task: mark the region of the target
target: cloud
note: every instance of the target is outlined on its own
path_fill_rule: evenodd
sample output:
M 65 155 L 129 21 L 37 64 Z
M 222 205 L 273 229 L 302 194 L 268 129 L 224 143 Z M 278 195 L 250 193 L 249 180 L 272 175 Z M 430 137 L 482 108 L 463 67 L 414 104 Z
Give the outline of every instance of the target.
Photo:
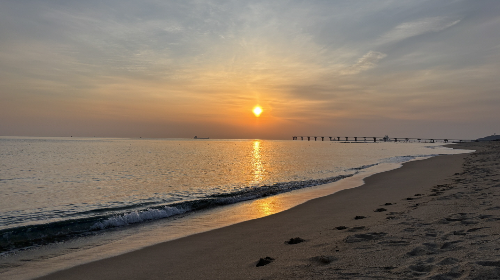
M 419 1 L 400 1 L 388 0 L 366 3 L 355 1 L 318 1 L 306 2 L 297 0 L 185 1 L 88 0 L 84 1 L 48 1 L 27 4 L 22 1 L 2 1 L 0 12 L 0 76 L 5 77 L 0 84 L 0 123 L 9 122 L 29 133 L 34 130 L 28 119 L 47 119 L 46 123 L 53 123 L 46 112 L 65 120 L 70 111 L 73 116 L 104 122 L 109 119 L 126 124 L 135 119 L 168 125 L 180 119 L 215 130 L 220 124 L 246 117 L 250 107 L 258 103 L 266 107 L 265 114 L 278 120 L 324 120 L 324 128 L 332 128 L 334 119 L 353 124 L 359 119 L 359 126 L 375 116 L 405 120 L 440 116 L 461 121 L 463 107 L 485 113 L 478 116 L 497 115 L 498 101 L 498 62 L 500 58 L 499 37 L 495 35 L 500 25 L 500 0 L 488 0 L 477 3 L 465 0 Z M 26 112 L 26 123 L 16 125 L 19 108 Z M 172 135 L 181 136 L 184 130 L 172 130 Z M 471 104 L 471 99 L 483 102 Z
M 353 65 L 342 71 L 341 70 L 341 74 L 348 75 L 357 74 L 364 71 L 374 68 L 379 61 L 387 56 L 386 54 L 379 52 L 374 51 L 370 51 L 367 53 L 359 59 L 357 63 Z
M 448 28 L 459 23 L 462 20 L 455 20 L 445 17 L 434 17 L 430 18 L 425 18 L 417 21 L 407 22 L 400 24 L 381 37 L 378 44 L 382 44 L 399 41 L 412 37 L 426 33 L 431 32 L 438 32 Z

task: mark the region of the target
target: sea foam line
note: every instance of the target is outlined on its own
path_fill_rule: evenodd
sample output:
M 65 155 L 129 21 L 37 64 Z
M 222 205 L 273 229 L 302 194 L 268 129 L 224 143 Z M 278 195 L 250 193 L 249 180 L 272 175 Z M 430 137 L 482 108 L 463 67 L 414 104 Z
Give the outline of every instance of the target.
M 100 230 L 112 227 L 116 227 L 125 226 L 131 224 L 138 223 L 150 220 L 153 220 L 165 218 L 172 216 L 181 214 L 189 211 L 189 209 L 165 206 L 163 209 L 147 209 L 143 211 L 135 211 L 128 213 L 111 217 L 103 221 L 100 221 L 91 226 L 90 230 Z
M 125 226 L 142 222 L 166 218 L 185 213 L 260 198 L 288 192 L 299 189 L 321 185 L 337 181 L 352 176 L 364 169 L 383 163 L 405 162 L 420 157 L 428 157 L 434 155 L 419 155 L 415 156 L 407 156 L 388 158 L 382 160 L 377 163 L 362 166 L 344 171 L 353 173 L 326 178 L 301 181 L 282 182 L 271 185 L 267 185 L 241 190 L 235 192 L 214 194 L 205 198 L 171 204 L 166 206 L 150 207 L 146 209 L 117 214 L 103 215 L 96 217 L 62 221 L 39 225 L 27 226 L 3 230 L 0 230 L 0 253 L 13 249 L 25 247 L 38 244 L 45 244 L 67 239 L 82 234 L 90 234 L 90 232 Z M 99 212 L 104 214 L 104 209 L 100 209 Z

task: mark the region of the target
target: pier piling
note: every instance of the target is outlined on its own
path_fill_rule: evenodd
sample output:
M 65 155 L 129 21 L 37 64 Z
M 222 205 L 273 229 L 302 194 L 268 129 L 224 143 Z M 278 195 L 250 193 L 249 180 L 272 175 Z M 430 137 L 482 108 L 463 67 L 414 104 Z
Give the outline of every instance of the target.
M 383 137 L 350 137 L 354 139 L 354 142 L 358 142 L 358 138 L 363 138 L 364 142 L 366 142 L 368 138 L 372 138 L 374 143 L 379 141 L 388 142 L 406 142 L 406 143 L 414 141 L 429 143 L 434 143 L 438 142 L 449 143 L 450 141 L 459 142 L 471 142 L 476 140 L 451 139 L 437 139 L 425 138 L 427 139 L 421 138 L 409 138 L 399 137 L 389 138 L 387 135 Z M 298 140 L 299 138 L 303 141 L 307 137 L 307 141 L 311 141 L 313 137 L 315 141 L 319 141 L 318 138 L 321 138 L 321 141 L 325 141 L 325 137 L 331 141 L 341 141 L 341 138 L 345 138 L 345 142 L 350 142 L 349 137 L 342 137 L 336 136 L 338 137 L 326 136 L 293 136 L 291 140 Z

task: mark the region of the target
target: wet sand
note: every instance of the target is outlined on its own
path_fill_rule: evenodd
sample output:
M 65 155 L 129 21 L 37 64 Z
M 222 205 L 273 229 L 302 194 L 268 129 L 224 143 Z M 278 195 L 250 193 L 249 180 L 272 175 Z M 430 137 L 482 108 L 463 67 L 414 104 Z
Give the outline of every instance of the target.
M 266 217 L 148 247 L 137 251 L 71 268 L 51 274 L 39 279 L 351 279 L 360 278 L 405 279 L 418 278 L 441 279 L 496 279 L 500 278 L 500 163 L 500 142 L 453 145 L 457 148 L 476 149 L 477 153 L 469 154 L 440 156 L 425 160 L 406 163 L 402 168 L 374 175 L 366 179 L 364 185 L 310 201 L 286 211 Z

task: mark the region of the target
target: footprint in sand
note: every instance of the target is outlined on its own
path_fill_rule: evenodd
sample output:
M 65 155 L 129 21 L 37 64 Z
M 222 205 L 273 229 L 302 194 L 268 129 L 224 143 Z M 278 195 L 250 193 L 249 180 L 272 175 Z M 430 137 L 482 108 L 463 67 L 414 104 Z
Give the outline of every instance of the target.
M 415 265 L 410 265 L 409 268 L 410 269 L 417 272 L 430 272 L 436 267 L 433 265 L 428 265 L 420 263 Z
M 264 266 L 268 264 L 269 264 L 275 260 L 275 259 L 270 257 L 266 257 L 264 258 L 260 258 L 256 265 L 256 267 Z
M 296 244 L 304 242 L 305 240 L 299 237 L 295 237 L 297 238 L 291 238 L 290 240 L 286 241 L 285 240 L 285 244 Z
M 388 234 L 384 232 L 370 232 L 372 233 L 357 234 L 351 235 L 345 238 L 343 242 L 350 243 L 362 242 L 365 241 L 376 240 L 380 239 L 386 235 Z
M 447 258 L 446 258 L 437 263 L 439 265 L 451 265 L 455 264 L 459 262 L 458 259 L 450 257 L 449 257 Z
M 326 256 L 322 255 L 320 256 L 316 256 L 311 258 L 311 262 L 312 261 L 319 264 L 324 265 L 330 264 L 332 262 L 337 260 L 338 259 L 332 256 Z
M 475 263 L 479 264 L 477 265 L 485 266 L 496 267 L 500 267 L 500 261 L 479 261 Z
M 387 241 L 382 241 L 377 244 L 379 244 L 385 246 L 406 246 L 410 245 L 410 242 L 403 240 L 385 240 Z
M 350 232 L 355 232 L 369 229 L 364 226 L 356 226 L 358 227 L 354 227 L 348 230 Z

